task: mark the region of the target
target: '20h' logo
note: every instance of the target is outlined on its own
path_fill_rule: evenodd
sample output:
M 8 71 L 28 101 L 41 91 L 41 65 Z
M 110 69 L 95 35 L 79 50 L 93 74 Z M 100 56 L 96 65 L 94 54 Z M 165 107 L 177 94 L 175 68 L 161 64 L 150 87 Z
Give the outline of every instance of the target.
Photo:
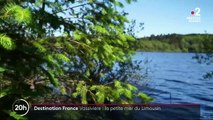
M 17 112 L 15 113 L 21 116 L 24 116 L 25 115 L 29 112 L 29 108 L 30 108 L 29 104 L 26 100 L 22 99 L 19 99 L 15 101 L 12 106 L 12 111 L 15 112 Z

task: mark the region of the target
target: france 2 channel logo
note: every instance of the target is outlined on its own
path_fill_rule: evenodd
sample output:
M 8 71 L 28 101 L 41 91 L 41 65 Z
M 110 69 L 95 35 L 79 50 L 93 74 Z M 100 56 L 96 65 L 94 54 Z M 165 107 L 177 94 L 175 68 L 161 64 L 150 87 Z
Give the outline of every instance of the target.
M 197 7 L 196 9 L 195 7 L 195 9 L 191 11 L 191 15 L 186 18 L 188 21 L 188 22 L 193 23 L 197 23 L 201 22 L 201 18 L 200 15 L 201 17 L 200 11 L 201 13 L 201 9 Z

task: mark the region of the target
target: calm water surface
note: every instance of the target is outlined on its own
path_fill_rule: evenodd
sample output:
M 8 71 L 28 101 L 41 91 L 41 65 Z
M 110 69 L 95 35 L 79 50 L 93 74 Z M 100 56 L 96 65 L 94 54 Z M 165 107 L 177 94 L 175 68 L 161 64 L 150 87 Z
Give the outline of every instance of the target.
M 190 103 L 201 104 L 201 114 L 203 118 L 213 117 L 213 79 L 208 80 L 204 80 L 202 76 L 206 73 L 213 70 L 213 65 L 209 65 L 201 64 L 197 63 L 197 61 L 191 58 L 196 54 L 192 53 L 167 53 L 145 52 L 139 52 L 134 56 L 134 60 L 138 60 L 149 61 L 148 63 L 142 65 L 143 68 L 145 68 L 144 70 L 148 71 L 148 77 L 150 80 L 146 88 L 142 87 L 139 89 L 146 90 L 150 95 L 156 99 L 154 102 L 157 103 Z

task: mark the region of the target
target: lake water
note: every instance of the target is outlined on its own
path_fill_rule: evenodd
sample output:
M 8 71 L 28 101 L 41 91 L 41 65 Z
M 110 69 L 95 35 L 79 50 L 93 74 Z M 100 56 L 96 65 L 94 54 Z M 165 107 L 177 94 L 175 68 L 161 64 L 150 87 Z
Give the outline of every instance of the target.
M 162 103 L 166 104 L 175 103 L 188 103 L 201 104 L 201 114 L 202 118 L 213 118 L 213 79 L 208 80 L 204 80 L 202 76 L 206 73 L 213 70 L 213 65 L 199 64 L 196 60 L 191 58 L 196 54 L 192 53 L 168 53 L 146 52 L 139 52 L 134 56 L 133 60 L 145 60 L 150 62 L 140 65 L 147 71 L 149 80 L 147 87 L 141 87 L 138 89 L 145 90 L 151 96 L 155 99 L 154 103 Z

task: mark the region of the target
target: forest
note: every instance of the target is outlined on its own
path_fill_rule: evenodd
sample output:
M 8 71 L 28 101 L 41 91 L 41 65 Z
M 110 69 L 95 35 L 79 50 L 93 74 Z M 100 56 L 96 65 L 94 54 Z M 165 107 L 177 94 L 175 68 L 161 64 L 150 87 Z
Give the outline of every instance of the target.
M 213 35 L 211 34 L 188 34 L 184 35 L 178 34 L 169 34 L 167 35 L 152 35 L 148 37 L 138 38 L 137 41 L 132 47 L 134 47 L 139 51 L 145 51 L 154 52 L 152 51 L 159 52 L 185 52 L 204 53 L 212 53 L 213 51 Z

